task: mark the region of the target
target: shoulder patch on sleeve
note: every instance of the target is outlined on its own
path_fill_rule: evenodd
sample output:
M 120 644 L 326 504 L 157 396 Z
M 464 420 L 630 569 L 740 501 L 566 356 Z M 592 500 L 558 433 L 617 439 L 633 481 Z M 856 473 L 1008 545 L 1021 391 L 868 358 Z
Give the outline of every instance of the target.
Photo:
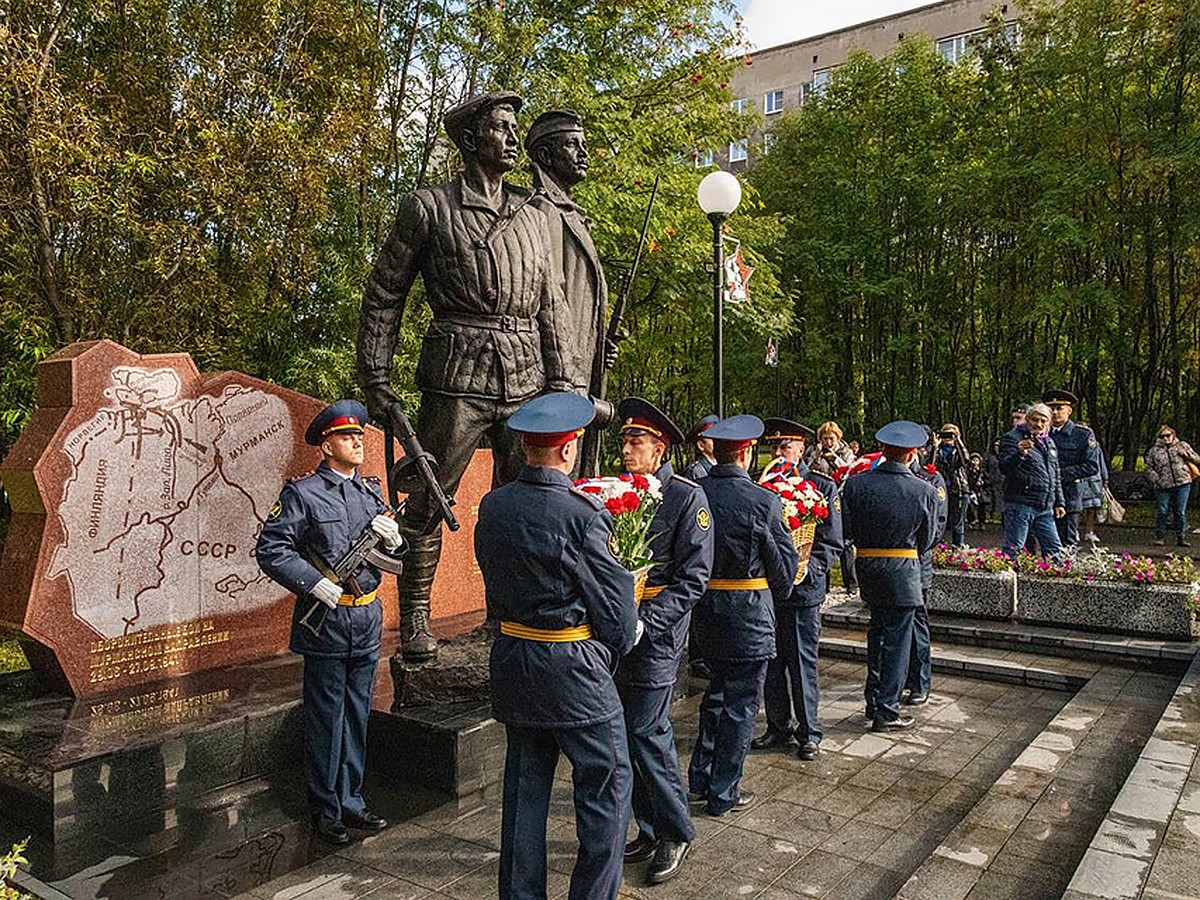
M 288 479 L 288 483 L 294 483 L 310 477 L 316 474 L 317 469 L 313 469 L 306 472 L 299 474 Z
M 276 501 L 269 511 L 266 517 L 266 521 L 272 521 L 278 518 L 282 511 L 282 505 L 281 501 Z
M 840 512 L 842 508 L 841 497 L 835 494 L 833 501 L 833 505 L 836 510 Z
M 937 495 L 940 500 L 947 500 L 947 493 L 944 487 L 937 487 Z
M 708 531 L 711 526 L 711 516 L 708 509 L 702 506 L 697 512 L 696 517 L 696 525 L 703 531 Z
M 608 548 L 610 553 L 614 559 L 620 559 L 618 540 L 615 534 L 611 534 L 608 543 Z

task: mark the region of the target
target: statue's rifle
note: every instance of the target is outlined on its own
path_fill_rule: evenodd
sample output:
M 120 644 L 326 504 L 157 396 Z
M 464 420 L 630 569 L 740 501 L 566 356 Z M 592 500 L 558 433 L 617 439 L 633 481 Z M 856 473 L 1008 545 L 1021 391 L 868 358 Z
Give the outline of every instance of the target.
M 437 478 L 433 467 L 437 462 L 422 446 L 400 402 L 396 400 L 387 409 L 384 422 L 385 442 L 385 461 L 389 501 L 393 506 L 397 506 L 399 486 L 405 484 L 415 487 L 413 475 L 423 484 L 438 515 L 451 531 L 457 531 L 461 527 L 452 509 L 456 499 L 447 495 Z M 397 463 L 394 454 L 393 438 L 398 439 L 405 451 L 405 457 Z M 436 526 L 439 518 L 433 518 L 427 525 L 431 529 Z

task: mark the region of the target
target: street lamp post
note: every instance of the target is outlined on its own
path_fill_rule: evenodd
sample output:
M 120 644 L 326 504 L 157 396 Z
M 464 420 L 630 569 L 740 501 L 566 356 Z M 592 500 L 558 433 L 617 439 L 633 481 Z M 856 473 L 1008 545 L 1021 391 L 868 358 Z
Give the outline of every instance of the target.
M 733 174 L 723 171 L 715 171 L 704 177 L 698 188 L 697 195 L 699 205 L 712 223 L 713 233 L 713 410 L 718 417 L 724 418 L 723 383 L 723 302 L 724 297 L 722 227 L 727 218 L 739 205 L 741 197 L 741 185 Z

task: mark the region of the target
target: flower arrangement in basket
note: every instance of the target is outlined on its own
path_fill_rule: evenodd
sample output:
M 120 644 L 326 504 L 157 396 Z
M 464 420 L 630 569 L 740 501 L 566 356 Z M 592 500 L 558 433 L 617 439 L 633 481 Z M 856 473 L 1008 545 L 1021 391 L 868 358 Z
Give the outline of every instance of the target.
M 799 584 L 806 576 L 817 525 L 829 517 L 829 507 L 827 499 L 815 483 L 802 478 L 794 471 L 781 468 L 772 473 L 770 466 L 760 483 L 765 487 L 779 494 L 782 500 L 784 524 L 789 530 L 800 559 L 794 584 Z
M 647 578 L 653 562 L 649 546 L 654 536 L 648 532 L 663 495 L 661 482 L 653 475 L 631 474 L 627 473 L 617 477 L 602 477 L 579 479 L 574 483 L 578 489 L 601 500 L 614 519 L 612 552 L 635 577 L 635 601 L 640 603 L 644 594 Z

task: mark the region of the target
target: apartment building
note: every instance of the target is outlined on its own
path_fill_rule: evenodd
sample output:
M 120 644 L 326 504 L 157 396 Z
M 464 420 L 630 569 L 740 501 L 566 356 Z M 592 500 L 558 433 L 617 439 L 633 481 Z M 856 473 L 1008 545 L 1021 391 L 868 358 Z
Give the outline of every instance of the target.
M 1009 21 L 1016 19 L 1016 6 L 998 0 L 942 0 L 911 10 L 857 24 L 831 32 L 754 52 L 752 65 L 740 68 L 730 86 L 736 98 L 732 104 L 739 113 L 756 111 L 767 119 L 763 138 L 747 137 L 721 148 L 702 149 L 696 160 L 698 168 L 716 164 L 739 172 L 770 138 L 770 118 L 803 105 L 804 99 L 824 88 L 836 67 L 844 63 L 852 52 L 860 49 L 878 57 L 887 54 L 905 35 L 925 34 L 948 61 L 955 62 L 969 51 L 972 37 L 982 31 L 984 18 L 995 9 Z

